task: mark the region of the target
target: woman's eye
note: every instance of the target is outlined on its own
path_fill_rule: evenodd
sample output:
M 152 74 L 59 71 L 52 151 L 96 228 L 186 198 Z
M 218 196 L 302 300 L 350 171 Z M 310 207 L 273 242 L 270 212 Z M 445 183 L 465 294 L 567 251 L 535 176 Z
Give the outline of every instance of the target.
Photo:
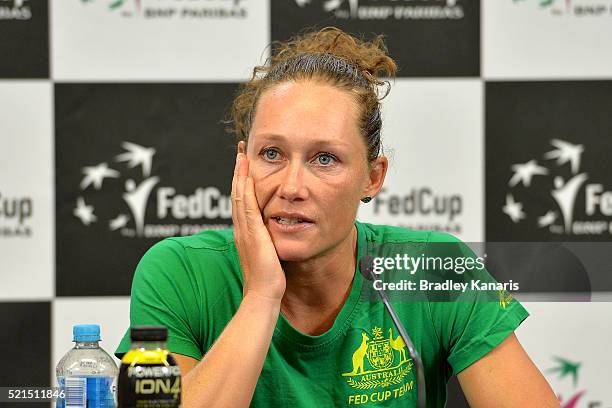
M 317 159 L 319 163 L 320 164 L 326 166 L 331 164 L 335 159 L 336 158 L 329 154 L 322 154 L 318 156 L 317 155 Z
M 268 160 L 273 160 L 271 161 L 278 159 L 279 153 L 278 151 L 272 149 L 268 149 L 264 151 L 264 157 Z

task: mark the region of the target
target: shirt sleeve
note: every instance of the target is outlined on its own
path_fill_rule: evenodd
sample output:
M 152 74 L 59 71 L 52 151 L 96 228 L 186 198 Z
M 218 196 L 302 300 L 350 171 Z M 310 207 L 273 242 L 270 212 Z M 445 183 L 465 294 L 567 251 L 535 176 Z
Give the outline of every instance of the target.
M 453 280 L 468 284 L 468 290 L 456 296 L 429 302 L 433 323 L 443 348 L 447 354 L 447 360 L 455 375 L 487 354 L 509 336 L 530 314 L 507 290 L 483 290 L 481 285 L 498 283 L 483 266 L 458 275 L 454 272 L 446 273 L 448 278 L 455 275 Z M 428 246 L 437 246 L 432 252 L 439 254 L 442 250 L 453 257 L 460 256 L 476 259 L 476 256 L 470 248 L 452 235 L 443 233 L 434 233 Z M 472 285 L 472 281 L 476 282 L 479 289 Z
M 194 291 L 189 260 L 181 244 L 171 239 L 161 241 L 148 250 L 139 262 L 134 275 L 131 292 L 130 313 L 130 328 L 139 325 L 162 325 L 168 328 L 168 349 L 172 352 L 192 357 L 200 361 L 203 354 L 198 337 L 200 330 L 198 296 Z M 130 329 L 128 329 L 116 350 L 115 355 L 119 358 L 130 349 Z

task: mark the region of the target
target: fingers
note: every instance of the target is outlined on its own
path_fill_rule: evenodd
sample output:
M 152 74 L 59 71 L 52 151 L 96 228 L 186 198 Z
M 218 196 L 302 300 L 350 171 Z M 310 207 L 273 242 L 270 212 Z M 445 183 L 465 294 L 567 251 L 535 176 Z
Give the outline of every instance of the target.
M 236 162 L 232 184 L 232 217 L 234 224 L 234 236 L 236 245 L 240 252 L 240 247 L 244 244 L 245 240 L 243 235 L 246 229 L 246 217 L 244 213 L 244 197 L 243 197 L 245 177 L 246 173 L 245 167 L 246 157 L 243 153 L 238 153 L 236 157 Z
M 243 203 L 244 207 L 244 211 L 246 216 L 246 223 L 247 227 L 250 232 L 256 232 L 259 228 L 264 227 L 262 216 L 261 212 L 259 208 L 255 193 L 253 177 L 247 177 L 245 182 L 244 199 Z
M 236 155 L 236 160 L 232 182 L 231 200 L 232 206 L 232 218 L 234 226 L 234 241 L 239 255 L 242 259 L 244 251 L 242 247 L 243 241 L 241 224 L 243 225 L 245 221 L 241 215 L 243 214 L 242 205 L 242 197 L 239 196 L 239 189 L 238 187 L 241 182 L 241 178 L 240 178 L 242 162 L 244 161 L 244 156 L 241 152 Z M 243 282 L 243 297 L 248 284 L 248 271 L 241 259 Z
M 232 205 L 232 218 L 234 226 L 236 233 L 239 229 L 240 225 L 238 206 L 238 187 L 237 189 L 238 181 L 238 171 L 240 164 L 241 160 L 239 155 L 237 153 L 233 177 L 232 182 L 231 199 Z
M 241 152 L 243 150 L 239 144 L 239 151 L 237 155 L 233 181 L 232 182 L 232 218 L 234 222 L 236 235 L 239 240 L 246 239 L 240 235 L 241 233 L 256 234 L 261 231 L 260 228 L 264 226 L 261 212 L 256 198 L 253 178 L 248 176 L 248 172 L 249 164 L 245 154 Z
M 243 152 L 243 145 L 239 145 L 232 185 L 232 217 L 239 240 L 245 240 L 240 233 L 256 233 L 259 227 L 263 226 L 261 214 L 255 195 L 253 179 L 248 176 L 249 165 L 247 157 Z
M 244 235 L 248 227 L 246 227 L 246 216 L 244 208 L 244 187 L 246 175 L 248 174 L 248 165 L 242 141 L 238 146 L 238 152 L 236 156 L 236 161 L 232 183 L 232 191 L 231 195 L 232 203 L 232 219 L 234 223 L 234 238 L 236 246 L 241 262 L 243 279 L 243 297 L 246 293 L 246 289 L 249 285 L 249 278 L 248 253 L 245 253 L 243 245 L 250 241 Z
M 238 153 L 237 161 L 238 163 L 237 174 L 236 189 L 236 196 L 239 206 L 243 205 L 244 197 L 245 184 L 246 178 L 248 174 L 248 161 L 244 153 Z

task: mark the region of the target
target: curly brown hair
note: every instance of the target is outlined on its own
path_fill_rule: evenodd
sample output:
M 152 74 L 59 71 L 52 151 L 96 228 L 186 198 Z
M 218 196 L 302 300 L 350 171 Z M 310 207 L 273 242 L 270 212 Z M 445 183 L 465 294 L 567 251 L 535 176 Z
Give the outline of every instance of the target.
M 398 68 L 395 62 L 388 54 L 383 35 L 379 35 L 369 42 L 355 37 L 335 27 L 327 27 L 320 30 L 305 32 L 285 42 L 273 42 L 271 55 L 263 65 L 254 67 L 251 79 L 241 86 L 229 112 L 228 131 L 235 134 L 237 139 L 247 142 L 258 100 L 264 91 L 282 82 L 312 79 L 321 81 L 348 92 L 353 95 L 360 110 L 359 127 L 368 150 L 368 160 L 372 161 L 380 154 L 380 134 L 382 123 L 380 109 L 380 101 L 388 94 L 390 86 L 388 81 L 379 78 L 384 77 L 393 78 Z M 384 92 L 379 91 L 384 86 Z

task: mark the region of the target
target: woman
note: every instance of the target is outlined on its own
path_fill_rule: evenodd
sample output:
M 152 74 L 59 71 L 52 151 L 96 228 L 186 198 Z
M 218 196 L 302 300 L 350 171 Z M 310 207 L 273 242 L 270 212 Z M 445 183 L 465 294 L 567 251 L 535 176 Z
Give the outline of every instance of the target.
M 356 270 L 365 245 L 392 242 L 408 245 L 455 240 L 444 234 L 365 224 L 355 221 L 359 201 L 367 202 L 381 190 L 387 169 L 387 159 L 379 154 L 381 121 L 378 88 L 385 83 L 378 76 L 393 76 L 397 66 L 388 55 L 380 38 L 366 43 L 332 27 L 302 36 L 281 45 L 265 67 L 258 67 L 233 104 L 233 122 L 239 139 L 232 188 L 233 230 L 206 231 L 192 237 L 172 238 L 157 244 L 144 256 L 137 269 L 132 289 L 131 324 L 162 324 L 169 327 L 169 345 L 183 372 L 183 407 L 323 407 L 355 405 L 389 407 L 417 406 L 414 364 L 382 304 L 364 299 L 363 290 L 369 285 Z M 468 400 L 473 407 L 558 407 L 554 394 L 512 333 L 528 313 L 515 300 L 502 310 L 498 304 L 454 302 L 405 302 L 396 306 L 424 363 L 429 407 L 443 407 L 447 379 L 455 372 Z M 116 353 L 124 353 L 130 344 L 127 334 Z

